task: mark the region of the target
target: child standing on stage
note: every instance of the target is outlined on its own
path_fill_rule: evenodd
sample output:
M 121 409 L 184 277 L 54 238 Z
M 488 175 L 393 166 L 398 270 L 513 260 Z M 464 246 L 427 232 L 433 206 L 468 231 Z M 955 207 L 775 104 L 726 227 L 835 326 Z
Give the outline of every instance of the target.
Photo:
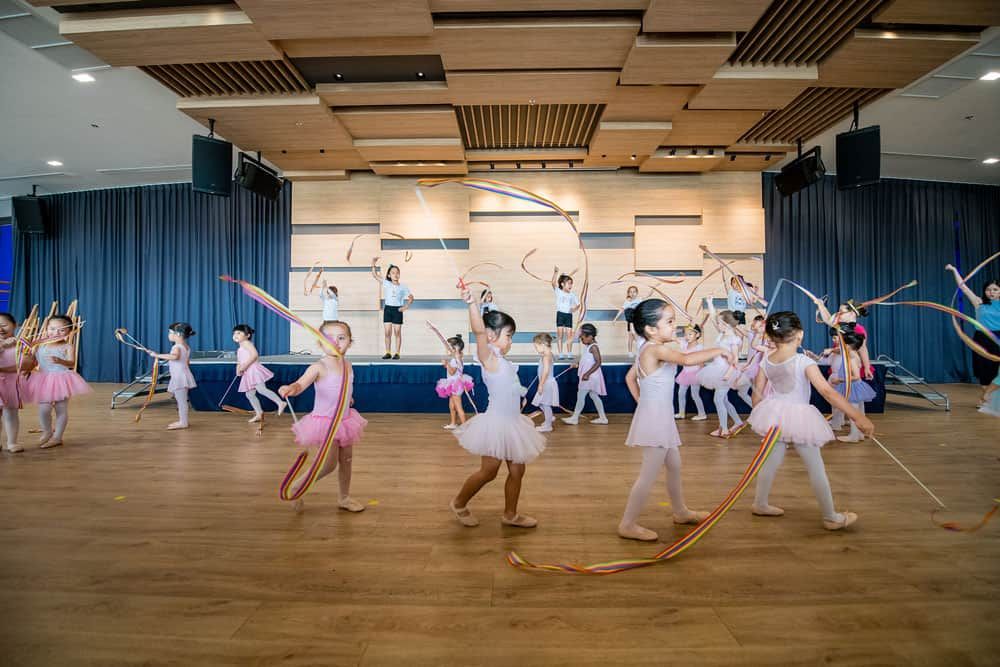
M 38 370 L 30 376 L 27 386 L 27 390 L 33 402 L 38 403 L 41 432 L 39 443 L 43 449 L 62 445 L 64 433 L 68 424 L 68 402 L 72 396 L 90 393 L 92 389 L 74 369 L 76 365 L 76 350 L 68 340 L 73 324 L 69 316 L 57 315 L 49 319 L 45 334 L 49 341 L 39 346 L 36 352 Z M 52 410 L 56 415 L 54 430 L 52 423 Z
M 516 365 L 504 358 L 510 349 L 516 328 L 513 318 L 500 311 L 490 311 L 483 317 L 480 313 L 480 305 L 468 290 L 463 290 L 462 297 L 469 305 L 470 325 L 475 337 L 483 377 L 489 396 L 488 410 L 473 417 L 461 428 L 454 431 L 462 447 L 481 458 L 480 469 L 467 478 L 458 494 L 450 503 L 450 508 L 462 526 L 473 527 L 479 523 L 467 507 L 468 502 L 488 483 L 495 479 L 502 464 L 506 462 L 508 475 L 505 485 L 505 503 L 501 524 L 530 529 L 538 524 L 534 518 L 518 513 L 518 503 L 526 464 L 534 460 L 545 448 L 545 437 L 536 431 L 530 419 L 521 413 L 521 389 Z
M 697 415 L 691 419 L 695 421 L 701 421 L 707 419 L 700 393 L 701 386 L 698 379 L 698 375 L 702 368 L 700 364 L 684 366 L 682 370 L 677 374 L 676 381 L 678 388 L 678 411 L 674 419 L 684 419 L 686 414 L 686 400 L 689 389 L 697 410 Z M 684 339 L 680 341 L 680 348 L 682 353 L 692 353 L 701 351 L 705 348 L 701 342 L 702 332 L 701 327 L 695 324 L 684 326 Z
M 623 317 L 626 324 L 627 344 L 627 350 L 629 358 L 634 358 L 635 354 L 636 338 L 637 334 L 633 333 L 632 322 L 632 318 L 635 307 L 640 301 L 638 287 L 634 286 L 628 286 L 625 300 L 619 312 Z
M 322 282 L 322 289 L 320 293 L 320 299 L 322 307 L 322 311 L 323 321 L 334 321 L 339 320 L 339 292 L 336 286 L 330 284 L 324 279 Z
M 608 424 L 601 397 L 607 394 L 603 373 L 601 369 L 602 361 L 601 354 L 596 342 L 597 329 L 593 324 L 585 323 L 580 328 L 580 339 L 582 351 L 578 369 L 579 380 L 577 401 L 573 414 L 569 417 L 563 419 L 564 423 L 571 425 L 577 425 L 584 408 L 586 398 L 590 397 L 598 411 L 598 417 L 590 422 L 594 424 Z
M 170 352 L 165 354 L 149 351 L 149 355 L 155 359 L 167 360 L 170 376 L 168 390 L 174 397 L 178 408 L 179 420 L 166 426 L 168 430 L 185 429 L 189 427 L 189 415 L 188 392 L 197 385 L 191 372 L 189 363 L 191 351 L 188 341 L 196 333 L 187 322 L 175 322 L 168 327 L 168 338 L 173 344 Z
M 462 401 L 463 395 L 474 388 L 474 381 L 470 376 L 464 373 L 463 355 L 464 351 L 464 342 L 461 335 L 458 334 L 446 340 L 446 352 L 449 356 L 441 362 L 448 375 L 437 382 L 436 389 L 437 396 L 449 399 L 450 423 L 443 427 L 447 430 L 453 430 L 466 423 L 466 417 Z
M 385 352 L 382 359 L 400 359 L 402 336 L 403 314 L 410 306 L 414 300 L 414 296 L 408 287 L 400 282 L 400 270 L 398 266 L 390 265 L 387 270 L 385 280 L 381 275 L 378 268 L 373 266 L 372 271 L 373 277 L 382 284 L 382 294 L 384 301 L 383 315 Z M 396 354 L 391 353 L 393 336 L 396 341 Z
M 558 385 L 554 376 L 553 357 L 551 346 L 552 338 L 549 333 L 540 333 L 533 337 L 533 342 L 536 352 L 540 355 L 537 373 L 537 389 L 531 405 L 539 407 L 544 416 L 543 424 L 535 428 L 540 432 L 551 432 L 553 421 L 553 407 L 560 406 Z
M 734 375 L 737 371 L 730 361 L 738 358 L 741 341 L 736 331 L 738 323 L 734 314 L 727 310 L 717 314 L 716 323 L 719 333 L 715 344 L 730 353 L 724 357 L 717 356 L 701 370 L 698 376 L 700 384 L 714 392 L 714 403 L 719 421 L 719 428 L 710 434 L 714 437 L 726 438 L 730 436 L 729 419 L 733 420 L 735 429 L 743 423 L 735 408 L 729 400 L 728 395 Z
M 316 362 L 310 365 L 299 379 L 291 384 L 280 387 L 277 393 L 284 399 L 299 395 L 311 386 L 315 386 L 314 409 L 292 426 L 296 444 L 309 448 L 320 448 L 324 444 L 337 412 L 339 398 L 344 382 L 348 383 L 345 399 L 345 412 L 333 440 L 337 452 L 329 452 L 324 468 L 318 472 L 317 481 L 338 468 L 339 496 L 338 507 L 349 512 L 362 512 L 366 507 L 349 496 L 352 471 L 353 446 L 358 443 L 368 422 L 353 408 L 353 369 L 344 356 L 352 343 L 352 333 L 348 324 L 340 321 L 329 321 L 321 324 L 320 331 L 334 346 L 341 356 L 336 356 L 324 347 L 324 355 Z M 303 502 L 300 497 L 293 506 L 296 511 L 302 511 Z
M 21 404 L 29 402 L 26 385 L 22 382 L 21 373 L 30 370 L 34 364 L 33 359 L 26 351 L 22 357 L 20 369 L 17 362 L 17 348 L 18 342 L 15 336 L 17 323 L 14 317 L 8 313 L 0 313 L 0 406 L 2 406 L 2 416 L 3 428 L 6 438 L 6 451 L 13 453 L 23 452 L 23 448 L 18 444 L 19 428 L 19 412 Z
M 498 306 L 494 303 L 494 295 L 491 289 L 487 288 L 482 291 L 480 296 L 481 302 L 481 314 L 485 315 L 488 312 L 498 310 Z
M 780 439 L 758 473 L 756 491 L 752 512 L 760 516 L 782 516 L 785 510 L 769 504 L 769 492 L 789 444 L 794 447 L 805 465 L 813 491 L 822 511 L 824 528 L 837 531 L 857 521 L 855 512 L 836 512 L 820 449 L 835 436 L 820 411 L 810 404 L 810 387 L 814 387 L 830 404 L 846 413 L 866 436 L 874 433 L 874 426 L 826 381 L 813 360 L 797 352 L 803 337 L 802 325 L 797 315 L 789 310 L 770 314 L 766 321 L 765 332 L 777 349 L 765 357 L 755 381 L 753 397 L 754 407 L 749 419 L 750 426 L 758 435 L 764 435 L 773 427 L 780 427 Z M 765 385 L 770 382 L 772 390 L 767 398 L 762 398 Z
M 232 338 L 238 345 L 236 374 L 240 377 L 239 391 L 245 394 L 247 400 L 253 408 L 255 414 L 248 422 L 253 423 L 262 421 L 263 411 L 257 393 L 262 394 L 277 406 L 278 417 L 282 414 L 287 405 L 277 394 L 267 388 L 266 383 L 274 374 L 260 363 L 258 352 L 252 340 L 254 329 L 246 324 L 239 324 L 234 327 Z M 326 287 L 324 283 L 324 292 Z
M 580 306 L 580 299 L 572 292 L 573 284 L 573 278 L 566 274 L 560 274 L 558 267 L 555 267 L 551 283 L 554 290 L 556 302 L 556 322 L 558 359 L 572 358 L 573 333 L 573 314 Z M 563 350 L 565 341 L 565 355 Z
M 649 541 L 659 538 L 655 532 L 639 525 L 637 521 L 661 468 L 667 467 L 667 487 L 673 510 L 673 522 L 679 524 L 696 524 L 708 516 L 708 512 L 693 511 L 686 506 L 681 483 L 681 461 L 678 449 L 681 442 L 672 414 L 674 377 L 678 365 L 698 365 L 717 358 L 723 359 L 727 365 L 733 360 L 728 349 L 718 348 L 681 353 L 666 345 L 675 339 L 674 309 L 662 299 L 648 299 L 638 304 L 633 315 L 635 332 L 646 340 L 626 378 L 626 384 L 638 405 L 625 444 L 643 448 L 643 460 L 640 472 L 632 488 L 617 532 L 622 538 Z

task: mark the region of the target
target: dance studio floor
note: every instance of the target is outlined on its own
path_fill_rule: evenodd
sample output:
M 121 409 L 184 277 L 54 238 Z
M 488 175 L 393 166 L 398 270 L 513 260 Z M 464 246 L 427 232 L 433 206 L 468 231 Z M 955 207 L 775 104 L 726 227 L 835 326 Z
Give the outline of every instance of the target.
M 930 522 L 931 499 L 873 444 L 833 444 L 823 450 L 838 507 L 859 512 L 860 522 L 844 533 L 825 533 L 803 469 L 795 455 L 788 455 L 771 499 L 788 511 L 780 520 L 751 517 L 749 494 L 693 549 L 657 567 L 605 577 L 534 574 L 513 570 L 502 557 L 511 548 L 533 561 L 598 561 L 651 555 L 691 528 L 671 527 L 664 486 L 656 489 L 642 522 L 661 533 L 661 545 L 625 542 L 614 533 L 641 454 L 622 445 L 629 417 L 616 414 L 609 426 L 558 426 L 544 455 L 527 470 L 521 508 L 541 521 L 534 531 L 501 528 L 502 477 L 470 504 L 483 525 L 470 530 L 455 523 L 447 504 L 477 460 L 460 449 L 437 415 L 371 415 L 366 437 L 355 452 L 353 496 L 369 507 L 358 516 L 337 510 L 336 476 L 318 484 L 300 515 L 276 497 L 279 480 L 295 454 L 287 432 L 291 418 L 270 419 L 260 439 L 238 414 L 193 413 L 190 431 L 165 432 L 176 413 L 162 396 L 136 425 L 134 406 L 108 411 L 111 385 L 102 385 L 93 396 L 73 403 L 65 448 L 0 456 L 0 663 L 7 665 L 119 664 L 532 665 L 816 665 L 994 665 L 1000 663 L 1000 519 L 974 534 L 948 532 Z M 950 414 L 898 397 L 876 421 L 881 440 L 954 510 L 946 518 L 974 524 L 1000 493 L 1000 421 L 974 412 L 974 386 L 946 386 L 955 407 Z M 692 507 L 709 510 L 726 495 L 757 448 L 749 433 L 726 443 L 707 437 L 712 421 L 682 424 L 685 491 Z M 36 411 L 30 407 L 22 415 L 22 444 L 29 444 Z

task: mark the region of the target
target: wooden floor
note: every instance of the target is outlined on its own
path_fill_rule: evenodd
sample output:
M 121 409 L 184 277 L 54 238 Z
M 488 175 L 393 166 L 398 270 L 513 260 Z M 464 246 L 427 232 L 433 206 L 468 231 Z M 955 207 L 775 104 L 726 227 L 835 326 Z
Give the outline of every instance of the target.
M 859 512 L 860 522 L 846 533 L 825 533 L 800 461 L 788 455 L 771 499 L 788 510 L 781 520 L 751 517 L 748 494 L 707 537 L 679 558 L 653 568 L 601 578 L 523 573 L 504 564 L 503 553 L 514 547 L 529 559 L 586 561 L 652 555 L 662 546 L 622 541 L 614 533 L 641 454 L 622 445 L 629 418 L 614 415 L 610 426 L 557 427 L 542 458 L 528 469 L 521 506 L 541 523 L 531 532 L 501 528 L 502 484 L 494 483 L 471 504 L 483 525 L 462 529 L 446 505 L 477 461 L 458 446 L 438 416 L 368 415 L 371 423 L 355 457 L 353 496 L 370 506 L 360 515 L 336 510 L 336 479 L 323 480 L 298 516 L 275 493 L 292 453 L 285 416 L 258 438 L 240 415 L 195 413 L 190 431 L 162 431 L 175 414 L 162 399 L 135 425 L 132 406 L 108 411 L 109 385 L 91 397 L 73 404 L 66 447 L 0 456 L 0 665 L 126 664 L 525 665 L 816 665 L 997 665 L 1000 661 L 1000 520 L 973 534 L 950 533 L 930 523 L 930 499 L 873 444 L 831 445 L 823 450 L 838 507 Z M 1000 493 L 999 421 L 973 411 L 974 387 L 948 386 L 955 409 L 950 414 L 900 398 L 875 422 L 883 440 L 952 508 L 949 518 L 972 523 Z M 681 424 L 686 493 L 692 507 L 711 509 L 733 485 L 758 444 L 750 434 L 724 445 L 707 437 L 712 421 Z M 659 485 L 642 519 L 667 541 L 684 533 L 670 525 L 665 488 Z M 35 409 L 22 416 L 22 443 L 31 443 Z

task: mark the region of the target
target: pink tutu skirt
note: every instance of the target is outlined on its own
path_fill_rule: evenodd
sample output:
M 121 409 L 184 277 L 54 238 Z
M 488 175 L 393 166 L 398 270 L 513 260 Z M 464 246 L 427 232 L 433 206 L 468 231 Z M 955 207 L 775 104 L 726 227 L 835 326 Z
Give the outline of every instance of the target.
M 519 414 L 509 417 L 487 411 L 473 417 L 453 432 L 462 447 L 471 453 L 480 456 L 486 456 L 515 463 L 528 463 L 534 460 L 545 448 L 546 441 L 544 436 L 536 431 L 534 423 L 526 416 Z
M 473 390 L 474 385 L 474 381 L 469 375 L 465 374 L 460 375 L 456 374 L 438 380 L 435 390 L 438 396 L 442 398 L 448 398 L 453 395 L 462 395 L 464 392 Z
M 64 372 L 38 371 L 32 374 L 27 382 L 26 392 L 22 390 L 22 394 L 27 394 L 33 403 L 50 403 L 65 400 L 73 396 L 91 393 L 92 390 L 83 378 L 76 372 L 68 370 Z
M 775 425 L 781 428 L 780 441 L 790 443 L 821 447 L 827 442 L 833 440 L 835 436 L 829 424 L 816 407 L 806 403 L 796 403 L 769 396 L 754 407 L 747 422 L 756 434 L 763 436 Z
M 272 372 L 257 361 L 245 370 L 241 378 L 239 386 L 239 392 L 246 393 L 254 389 L 259 385 L 265 383 L 274 376 Z
M 20 392 L 18 392 L 17 385 L 17 373 L 0 373 L 0 405 L 4 406 L 18 408 L 18 393 L 20 393 L 20 400 L 22 404 L 30 403 L 27 389 L 27 381 L 22 377 L 20 384 Z
M 308 447 L 320 447 L 324 442 L 334 416 L 323 416 L 310 413 L 294 424 L 292 428 L 297 444 Z M 359 442 L 364 430 L 368 423 L 355 409 L 350 407 L 342 420 L 334 439 L 334 444 L 340 447 L 350 447 Z
M 676 376 L 675 383 L 682 386 L 689 386 L 697 384 L 700 384 L 698 377 L 701 366 L 685 366 L 681 372 Z

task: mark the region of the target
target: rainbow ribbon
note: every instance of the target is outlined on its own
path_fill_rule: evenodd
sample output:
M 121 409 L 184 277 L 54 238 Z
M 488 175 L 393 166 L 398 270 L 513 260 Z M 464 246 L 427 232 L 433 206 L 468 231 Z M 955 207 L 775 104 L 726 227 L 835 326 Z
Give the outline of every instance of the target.
M 505 558 L 512 567 L 528 570 L 574 574 L 606 575 L 649 566 L 661 563 L 679 555 L 691 547 L 709 532 L 733 506 L 756 475 L 780 438 L 780 428 L 775 426 L 768 431 L 753 459 L 747 467 L 738 483 L 721 503 L 700 523 L 690 532 L 651 558 L 611 561 L 586 565 L 576 565 L 563 563 L 541 564 L 531 563 L 515 552 L 509 552 Z
M 347 394 L 351 381 L 351 369 L 345 360 L 342 382 L 334 417 L 323 444 L 302 479 L 296 481 L 308 458 L 308 451 L 300 452 L 282 480 L 279 489 L 279 497 L 286 501 L 293 501 L 302 497 L 316 480 L 320 472 L 324 467 L 334 446 L 334 438 L 348 408 Z M 247 296 L 256 301 L 286 320 L 303 328 L 332 356 L 341 357 L 340 351 L 317 329 L 297 316 L 283 304 L 262 289 L 248 282 L 223 275 L 220 280 L 239 285 Z

